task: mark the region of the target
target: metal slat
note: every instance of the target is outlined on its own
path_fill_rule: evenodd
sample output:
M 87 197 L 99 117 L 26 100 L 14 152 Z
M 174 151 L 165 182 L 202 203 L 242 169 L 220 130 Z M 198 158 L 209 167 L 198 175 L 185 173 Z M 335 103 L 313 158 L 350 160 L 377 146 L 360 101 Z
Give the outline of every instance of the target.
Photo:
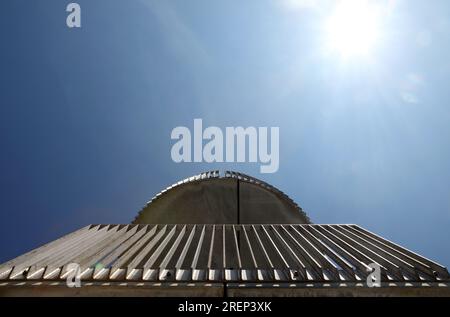
M 122 243 L 120 245 L 104 258 L 102 260 L 104 267 L 111 267 L 115 262 L 119 260 L 120 256 L 139 241 L 139 240 L 147 231 L 149 226 L 147 225 L 142 228 L 138 230 L 138 225 L 134 226 L 138 231 L 135 233 L 125 241 Z
M 133 259 L 127 266 L 127 279 L 138 279 L 139 276 L 142 270 L 142 269 L 136 267 L 144 260 L 144 259 L 149 253 L 152 248 L 154 248 L 157 243 L 162 237 L 165 233 L 167 229 L 167 225 L 165 225 L 159 232 L 155 234 L 151 241 L 147 243 L 147 244 Z
M 216 228 L 216 225 L 213 225 L 209 252 L 208 259 L 207 270 L 208 268 L 208 279 L 213 281 L 220 280 L 221 278 L 222 268 L 217 268 L 213 267 L 212 263 L 213 259 L 214 244 Z
M 307 244 L 303 245 L 282 225 L 283 230 L 290 238 L 296 246 L 302 256 L 306 261 L 305 269 L 307 265 L 310 270 L 315 272 L 318 277 L 318 280 L 324 280 L 324 268 L 320 262 L 311 254 L 311 252 L 306 249 L 306 245 Z M 293 226 L 289 226 L 301 238 L 305 241 L 309 243 Z M 332 275 L 334 280 L 338 280 L 338 276 L 337 272 L 330 272 Z M 333 270 L 328 266 L 329 271 Z
M 245 228 L 245 226 L 241 226 L 241 229 L 244 233 L 245 239 L 251 255 L 252 260 L 254 264 L 255 269 L 257 269 L 259 268 L 255 257 L 251 243 L 248 236 L 247 232 Z
M 214 246 L 215 230 L 216 225 L 213 225 L 212 229 L 212 233 L 211 238 L 209 251 L 208 260 L 207 268 L 210 269 L 211 269 L 212 261 L 213 250 Z
M 186 231 L 186 225 L 184 225 L 178 236 L 161 263 L 159 267 L 160 271 L 160 275 L 158 279 L 163 280 L 169 279 L 171 276 L 175 277 L 175 268 L 167 268 L 169 262 L 174 254 L 180 243 Z M 175 229 L 176 225 L 174 228 Z
M 195 234 L 196 229 L 196 225 L 194 225 L 184 247 L 177 262 L 175 266 L 176 269 L 180 269 L 181 268 L 187 253 L 190 245 Z
M 392 247 L 388 244 L 386 240 L 384 242 L 373 238 L 373 237 L 363 231 L 358 231 L 360 230 L 355 229 L 353 225 L 341 225 L 341 227 L 344 227 L 351 232 L 362 239 L 366 239 L 369 242 L 375 245 L 377 245 L 384 249 L 394 253 L 403 258 L 404 261 L 412 261 L 408 263 L 414 263 L 419 265 L 428 270 L 432 270 L 432 268 L 428 265 L 421 261 L 417 260 L 417 258 L 414 258 L 410 256 L 404 252 L 405 250 L 401 251 L 397 249 Z
M 90 243 L 100 236 L 101 238 L 108 230 L 109 226 L 102 226 L 100 225 L 95 227 L 90 235 L 85 236 L 80 240 L 75 241 L 69 245 L 64 249 L 59 251 L 51 256 L 43 260 L 42 264 L 36 264 L 36 268 L 39 265 L 46 268 L 43 274 L 43 279 L 49 279 L 49 280 L 58 278 L 63 268 L 63 265 L 67 264 L 67 257 L 72 256 L 78 252 L 80 244 L 82 245 L 85 243 Z
M 383 273 L 389 272 L 391 275 L 395 276 L 398 280 L 403 281 L 404 277 L 401 271 L 399 266 L 386 259 L 357 241 L 349 237 L 344 233 L 338 230 L 338 228 L 334 227 L 327 226 L 327 229 L 324 228 L 324 226 L 320 226 L 325 230 L 338 237 L 329 231 L 333 231 L 341 236 L 343 241 L 354 249 L 360 254 L 362 254 L 369 259 L 372 258 L 377 258 L 371 263 L 375 263 L 381 266 L 382 279 L 385 278 L 387 279 L 387 276 L 383 276 Z
M 37 256 L 44 254 L 50 250 L 54 250 L 55 248 L 59 248 L 60 245 L 65 243 L 77 236 L 80 236 L 89 231 L 92 225 L 88 225 L 79 229 L 60 238 L 45 244 L 30 251 L 9 261 L 4 263 L 0 265 L 0 280 L 2 277 L 2 272 L 6 269 L 10 269 L 18 263 L 22 263 Z
M 63 266 L 69 263 L 75 263 L 79 264 L 83 260 L 85 255 L 88 255 L 97 250 L 99 245 L 101 246 L 104 245 L 104 241 L 109 242 L 111 237 L 112 236 L 117 233 L 118 226 L 106 226 L 98 231 L 93 238 L 83 242 L 84 243 L 78 243 L 69 251 L 64 252 L 61 257 L 56 259 L 52 259 L 52 264 L 56 266 Z
M 318 230 L 315 228 L 316 230 L 321 232 L 326 236 L 332 240 L 335 244 L 340 246 L 345 249 L 350 253 L 362 263 L 367 266 L 368 264 L 373 263 L 382 266 L 382 265 L 360 250 L 359 250 L 333 233 L 328 230 L 321 225 L 317 225 Z
M 235 248 L 238 260 L 239 269 L 242 269 L 242 261 L 241 261 L 239 245 L 236 231 L 235 226 L 235 225 L 232 226 L 233 230 L 233 234 L 235 243 Z
M 251 228 L 252 228 L 254 233 L 256 237 L 258 242 L 259 242 L 259 245 L 262 250 L 266 260 L 269 264 L 270 269 L 274 269 L 275 268 L 271 259 L 269 256 L 267 251 L 256 229 L 254 225 L 252 225 Z M 263 228 L 263 225 L 261 225 L 261 228 Z
M 83 252 L 79 254 L 75 257 L 70 260 L 70 262 L 75 263 L 79 265 L 82 272 L 88 269 L 94 264 L 98 263 L 102 256 L 108 253 L 111 249 L 115 247 L 115 242 L 126 234 L 127 227 L 119 228 L 119 226 L 110 229 L 116 231 L 112 232 L 108 231 L 109 233 L 108 235 L 99 241 L 98 241 L 90 247 L 86 248 Z M 65 278 L 65 276 L 68 268 L 64 268 L 61 273 L 61 278 Z M 63 263 L 67 265 L 67 262 Z M 94 268 L 91 269 L 94 270 Z
M 251 261 L 252 262 L 254 267 L 253 268 L 249 267 L 246 267 L 242 266 L 242 261 L 241 264 L 241 279 L 245 281 L 255 280 L 259 277 L 261 269 L 258 265 L 253 249 L 252 245 L 248 236 L 247 231 L 244 225 L 242 225 L 237 228 L 244 233 L 244 237 L 245 239 L 246 245 L 250 253 Z M 236 239 L 236 243 L 238 248 L 239 248 L 239 244 L 237 240 L 237 237 L 235 235 Z
M 58 251 L 63 250 L 77 241 L 86 237 L 87 236 L 91 236 L 95 234 L 95 231 L 98 226 L 92 227 L 91 229 L 89 225 L 87 231 L 81 230 L 75 234 L 70 236 L 69 239 L 65 239 L 61 238 L 62 242 L 54 245 L 53 244 L 54 248 L 49 247 L 45 248 L 43 252 L 41 252 L 40 248 L 29 252 L 27 257 L 23 256 L 23 261 L 19 261 L 19 258 L 12 260 L 6 263 L 15 264 L 9 278 L 13 279 L 20 276 L 24 270 L 39 261 L 45 258 L 51 257 L 53 255 L 58 253 Z
M 446 279 L 450 279 L 450 275 L 445 267 L 418 254 L 405 248 L 400 246 L 389 240 L 383 238 L 367 230 L 356 225 L 352 225 L 351 228 L 355 230 L 376 242 L 379 243 L 400 254 L 411 259 L 420 265 L 426 268 L 430 268 L 435 271 L 440 278 Z
M 197 267 L 197 265 L 199 256 L 203 242 L 205 234 L 206 226 L 203 226 L 203 228 L 200 235 L 197 247 L 193 260 L 192 265 L 192 269 L 198 268 Z
M 300 279 L 305 281 L 309 278 L 307 278 L 306 270 L 306 266 L 303 262 L 299 257 L 280 234 L 272 224 L 270 227 L 275 232 L 276 236 L 282 244 L 285 249 L 295 261 L 300 266 L 293 267 L 289 267 L 291 278 L 291 279 L 296 280 Z M 279 226 L 282 227 L 284 230 L 284 226 Z
M 288 226 L 293 229 L 291 230 L 298 236 L 300 240 L 295 239 L 298 246 L 302 248 L 311 259 L 313 262 L 309 261 L 310 264 L 314 266 L 314 264 L 322 269 L 322 274 L 330 279 L 335 281 L 339 281 L 340 277 L 337 264 L 332 262 L 329 257 L 326 256 L 309 240 L 298 230 L 292 225 Z M 287 229 L 284 230 L 288 233 Z
M 324 278 L 324 273 L 323 269 L 322 264 L 318 262 L 310 252 L 300 243 L 298 239 L 297 239 L 287 230 L 285 226 L 282 226 L 283 232 L 288 235 L 288 236 L 295 246 L 297 251 L 298 251 L 300 256 L 305 260 L 305 269 L 307 269 L 312 272 L 316 272 L 315 273 L 318 278 L 318 280 L 323 280 Z M 296 229 L 291 226 L 289 227 L 301 237 L 301 234 L 295 230 Z M 308 275 L 306 278 L 308 279 Z
M 401 246 L 389 240 L 385 239 L 374 233 L 368 230 L 357 225 L 353 225 L 353 229 L 354 228 L 359 231 L 363 232 L 375 239 L 389 245 L 394 249 L 406 254 L 420 262 L 425 263 L 430 266 L 434 269 L 442 269 L 446 270 L 447 269 L 443 266 L 431 260 Z
M 206 228 L 206 226 L 204 225 L 201 232 L 198 243 L 196 251 L 194 255 L 194 256 L 191 267 L 192 269 L 192 280 L 199 280 L 204 278 L 203 273 L 204 273 L 202 269 L 197 268 L 199 257 L 205 234 Z
M 226 255 L 227 257 L 226 242 L 225 243 L 227 236 L 226 232 L 228 227 L 224 225 L 222 231 L 223 229 L 223 251 L 224 267 L 225 281 L 237 281 L 242 279 L 242 264 L 240 256 L 239 245 L 236 232 L 234 224 L 232 225 L 230 231 L 233 231 L 229 234 L 233 235 L 229 238 L 230 244 L 231 242 L 230 248 L 230 252 L 236 255 L 237 263 L 234 261 L 232 262 L 231 254 L 229 263 L 227 268 L 227 264 Z M 233 264 L 237 264 L 237 266 L 232 268 Z
M 275 250 L 278 256 L 282 261 L 283 265 L 284 263 L 284 268 L 273 268 L 274 278 L 277 280 L 286 280 L 287 278 L 284 273 L 283 271 L 289 269 L 289 265 L 277 246 L 276 245 L 273 240 L 268 233 L 264 225 L 260 225 L 262 229 L 272 246 Z
M 261 281 L 268 280 L 273 280 L 275 277 L 275 270 L 276 268 L 263 242 L 255 227 L 255 225 L 251 225 L 252 230 L 254 234 L 257 239 L 259 247 L 260 247 L 263 252 L 264 257 L 266 261 L 269 265 L 269 267 L 260 267 L 257 271 L 257 279 Z M 259 228 L 264 228 L 264 226 L 260 224 Z
M 364 238 L 359 236 L 353 232 L 342 226 L 336 226 L 341 230 L 345 231 L 347 235 L 350 235 L 359 241 L 363 245 L 364 245 L 369 249 L 376 253 L 380 253 L 383 257 L 399 266 L 400 270 L 408 272 L 410 276 L 414 279 L 419 279 L 417 270 L 420 270 L 423 274 L 427 275 L 430 279 L 434 279 L 434 276 L 431 270 L 424 270 L 420 268 L 416 267 L 403 259 L 393 254 L 384 248 L 381 247 Z
M 222 247 L 223 253 L 222 251 L 223 261 L 223 269 L 225 269 L 227 268 L 226 259 L 226 238 L 225 225 L 223 225 L 222 228 Z
M 114 256 L 114 252 L 117 252 L 122 245 L 129 239 L 137 233 L 138 227 L 136 226 L 126 226 L 125 232 L 114 240 L 109 245 L 99 252 L 93 255 L 88 259 L 87 258 L 85 263 L 79 264 L 82 266 L 91 266 L 95 264 L 94 274 L 94 278 L 98 274 L 100 270 L 105 270 L 110 261 L 109 262 L 109 257 Z
M 175 234 L 177 226 L 175 224 L 171 230 L 170 230 L 168 234 L 151 255 L 150 257 L 144 265 L 143 267 L 146 268 L 152 268 L 155 263 L 157 259 L 161 254 L 164 249 L 165 249 L 169 242 Z M 182 231 L 181 238 L 183 233 L 184 235 L 184 228 Z M 169 257 L 167 261 L 171 259 Z M 169 256 L 170 252 L 170 250 L 168 254 Z M 158 241 L 154 242 L 157 243 L 157 242 Z
M 10 267 L 6 264 L 0 265 L 0 279 L 20 282 L 30 280 L 37 282 L 65 278 L 70 272 L 67 266 L 72 262 L 80 264 L 83 281 L 151 281 L 236 282 L 267 283 L 290 282 L 325 283 L 347 281 L 354 282 L 365 279 L 370 273 L 369 264 L 375 263 L 381 266 L 382 281 L 425 283 L 450 281 L 448 271 L 443 267 L 392 243 L 353 225 L 270 224 L 264 225 L 235 225 L 222 224 L 218 225 L 170 225 L 99 225 L 86 227 L 35 250 L 8 262 L 16 266 Z
M 68 265 L 72 263 L 78 264 L 81 270 L 81 278 L 85 279 L 90 277 L 95 269 L 85 268 L 81 267 L 80 264 L 86 257 L 98 251 L 99 247 L 107 245 L 111 241 L 110 239 L 117 234 L 117 230 L 119 229 L 119 226 L 107 226 L 98 231 L 93 239 L 87 240 L 89 241 L 83 243 L 79 243 L 63 256 L 57 260 L 52 260 L 52 265 L 62 268 L 59 272 L 59 278 L 65 279 L 70 271 L 68 273 Z M 48 275 L 46 271 L 47 278 L 54 278 L 53 274 Z M 99 233 L 102 229 L 106 229 L 106 232 Z
M 174 235 L 177 228 L 176 224 L 169 232 L 161 243 L 152 254 L 144 265 L 144 274 L 143 279 L 146 280 L 152 279 L 156 279 L 158 272 L 157 270 L 153 268 L 156 261 L 168 244 Z M 169 261 L 172 255 L 179 243 L 184 234 L 186 226 L 184 227 L 179 236 L 179 240 L 177 239 L 172 247 L 167 254 L 160 266 L 160 270 L 162 268 L 164 269 L 166 265 Z M 161 277 L 168 278 L 171 276 L 170 272 L 161 272 L 160 279 Z M 166 264 L 163 263 L 167 260 Z
M 189 270 L 182 269 L 182 266 L 192 241 L 196 231 L 196 226 L 195 224 L 192 228 L 188 238 L 178 259 L 175 265 L 175 268 L 176 280 L 188 280 L 189 278 L 189 273 L 191 273 L 191 277 L 193 272 L 189 272 Z
M 109 226 L 106 226 L 100 229 L 95 228 L 88 234 L 84 235 L 78 239 L 76 238 L 71 241 L 66 245 L 62 246 L 54 252 L 50 252 L 45 254 L 39 261 L 33 263 L 31 267 L 29 272 L 31 277 L 38 274 L 43 275 L 44 279 L 56 278 L 58 276 L 62 269 L 61 267 L 73 258 L 77 253 L 80 249 L 80 245 L 85 243 L 90 245 L 96 240 L 93 238 L 101 237 L 107 233 Z
M 146 233 L 140 238 L 124 253 L 112 264 L 111 272 L 110 277 L 112 279 L 119 279 L 125 276 L 126 270 L 123 266 L 128 262 L 132 261 L 135 254 L 138 254 L 138 251 L 146 244 L 149 239 L 155 235 L 157 229 L 157 225 L 155 225 Z
M 348 261 L 357 269 L 359 274 L 363 277 L 367 276 L 370 269 L 365 263 L 361 261 L 345 248 L 340 245 L 336 243 L 331 239 L 320 231 L 315 228 L 315 224 L 308 227 L 311 234 L 314 234 L 317 239 L 323 239 L 327 245 L 331 250 L 337 250 L 341 251 L 341 255 L 345 257 L 347 261 Z
M 330 257 L 347 275 L 347 276 L 351 281 L 355 281 L 355 273 L 352 265 L 349 263 L 342 257 L 327 245 L 319 239 L 315 237 L 312 233 L 302 227 L 304 226 L 298 226 L 298 231 L 292 224 L 291 226 L 298 234 L 303 235 L 299 232 L 301 231 L 309 237 L 309 239 L 305 237 L 303 238 L 316 248 L 321 255 Z

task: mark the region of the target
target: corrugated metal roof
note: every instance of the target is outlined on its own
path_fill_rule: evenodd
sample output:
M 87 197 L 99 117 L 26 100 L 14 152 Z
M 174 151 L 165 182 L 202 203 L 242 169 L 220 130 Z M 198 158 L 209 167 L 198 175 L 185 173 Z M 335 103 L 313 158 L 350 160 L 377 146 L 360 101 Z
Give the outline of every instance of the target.
M 365 280 L 369 273 L 368 266 L 372 263 L 380 265 L 382 281 L 419 282 L 449 281 L 450 277 L 447 268 L 376 235 L 356 225 L 193 225 L 90 225 L 1 265 L 0 270 L 0 280 L 9 281 L 61 280 L 67 278 L 69 263 L 77 263 L 81 267 L 81 280 L 98 281 L 198 281 L 276 282 L 276 281 L 321 283 Z

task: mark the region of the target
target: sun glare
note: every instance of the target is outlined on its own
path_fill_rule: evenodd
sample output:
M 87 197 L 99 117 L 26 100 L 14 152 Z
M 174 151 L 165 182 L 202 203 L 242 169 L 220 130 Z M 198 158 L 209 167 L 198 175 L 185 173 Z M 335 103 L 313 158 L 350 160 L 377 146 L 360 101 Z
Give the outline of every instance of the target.
M 373 49 L 376 44 L 380 34 L 379 15 L 379 8 L 371 2 L 367 0 L 340 0 L 336 6 L 335 10 L 330 18 L 327 22 L 328 44 L 331 51 L 336 52 L 345 57 L 367 56 Z

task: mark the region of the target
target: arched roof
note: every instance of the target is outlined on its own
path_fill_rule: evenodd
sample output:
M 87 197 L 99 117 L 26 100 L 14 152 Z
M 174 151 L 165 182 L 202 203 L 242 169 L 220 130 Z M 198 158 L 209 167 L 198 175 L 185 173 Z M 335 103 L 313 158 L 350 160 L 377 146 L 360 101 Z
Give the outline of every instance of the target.
M 183 223 L 212 224 L 219 223 L 223 224 L 278 223 L 310 223 L 308 216 L 296 203 L 280 190 L 265 182 L 250 176 L 237 172 L 227 171 L 222 175 L 217 171 L 209 171 L 182 180 L 166 188 L 152 198 L 138 214 L 133 223 L 137 224 L 156 223 L 167 223 L 178 224 Z

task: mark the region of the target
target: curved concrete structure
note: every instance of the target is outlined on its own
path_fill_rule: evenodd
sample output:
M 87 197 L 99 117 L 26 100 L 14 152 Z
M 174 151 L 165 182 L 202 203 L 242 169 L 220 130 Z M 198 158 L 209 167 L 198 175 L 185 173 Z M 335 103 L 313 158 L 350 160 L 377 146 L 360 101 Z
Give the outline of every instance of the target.
M 179 182 L 155 196 L 139 214 L 133 224 L 100 224 L 87 226 L 0 265 L 0 296 L 222 296 L 226 297 L 239 296 L 450 296 L 450 275 L 445 267 L 356 225 L 348 224 L 308 224 L 309 218 L 288 196 L 268 184 L 249 176 L 227 171 L 223 176 L 214 171 L 201 174 Z M 373 287 L 375 275 L 379 287 Z
M 292 224 L 307 224 L 311 221 L 297 204 L 281 191 L 266 183 L 255 178 L 239 173 L 227 171 L 222 177 L 217 170 L 197 175 L 174 184 L 157 195 L 141 210 L 133 222 L 135 224 L 253 224 L 258 223 L 262 224 L 275 223 Z

